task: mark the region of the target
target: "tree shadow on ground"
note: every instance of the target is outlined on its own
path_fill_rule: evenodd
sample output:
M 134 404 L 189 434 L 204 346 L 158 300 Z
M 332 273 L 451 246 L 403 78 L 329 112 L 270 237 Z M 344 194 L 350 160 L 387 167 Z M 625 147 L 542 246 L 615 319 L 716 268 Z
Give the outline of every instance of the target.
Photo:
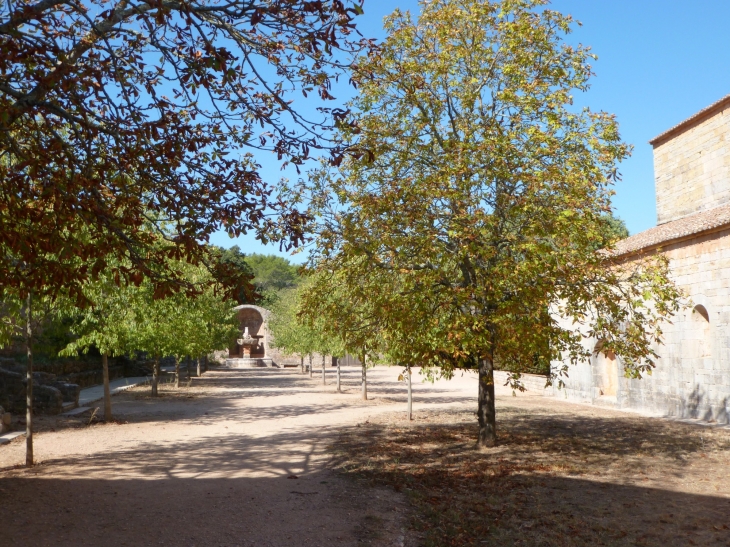
M 395 495 L 376 491 L 365 496 L 354 483 L 339 478 L 321 466 L 329 433 L 326 427 L 306 432 L 290 432 L 266 436 L 233 435 L 144 444 L 134 448 L 90 456 L 73 456 L 48 460 L 30 470 L 17 469 L 6 474 L 0 484 L 0 512 L 3 516 L 2 545 L 131 545 L 234 545 L 238 546 L 343 545 L 391 545 L 394 539 L 388 530 L 402 531 L 405 508 Z
M 634 416 L 607 418 L 545 413 L 510 405 L 500 408 L 500 446 L 483 452 L 475 449 L 477 429 L 472 412 L 429 412 L 429 422 L 395 423 L 383 416 L 381 423 L 368 423 L 344 430 L 334 447 L 339 456 L 337 467 L 375 484 L 385 484 L 409 493 L 421 517 L 414 525 L 426 531 L 430 545 L 535 545 L 556 546 L 603 545 L 727 545 L 730 534 L 730 484 L 725 463 L 730 446 L 730 434 L 719 430 L 715 436 L 701 435 L 692 426 Z M 688 481 L 707 480 L 702 492 L 680 492 Z M 703 463 L 688 472 L 688 465 L 696 460 Z
M 317 375 L 312 379 L 296 371 L 275 369 L 226 369 L 211 371 L 200 377 L 194 377 L 191 383 L 182 382 L 179 389 L 166 381 L 160 385 L 158 397 L 152 397 L 149 384 L 116 394 L 112 399 L 112 410 L 115 421 L 123 423 L 137 423 L 166 421 L 205 425 L 224 419 L 241 423 L 249 423 L 262 419 L 284 419 L 337 412 L 356 407 L 365 409 L 381 404 L 406 402 L 405 386 L 383 376 L 382 371 L 369 381 L 370 399 L 362 402 L 358 397 L 360 389 L 360 370 L 354 366 L 342 369 L 342 393 L 336 394 L 334 390 L 335 375 L 328 368 L 327 385 L 322 386 Z M 97 409 L 95 418 L 91 420 L 92 411 L 72 417 L 56 416 L 39 416 L 36 421 L 36 431 L 40 433 L 95 426 L 103 419 L 103 403 L 98 401 L 89 406 Z M 473 397 L 429 384 L 425 384 L 414 389 L 415 404 L 452 404 L 469 400 Z M 335 402 L 323 397 L 322 402 L 305 405 L 291 404 L 291 395 L 307 396 L 319 394 L 338 397 Z

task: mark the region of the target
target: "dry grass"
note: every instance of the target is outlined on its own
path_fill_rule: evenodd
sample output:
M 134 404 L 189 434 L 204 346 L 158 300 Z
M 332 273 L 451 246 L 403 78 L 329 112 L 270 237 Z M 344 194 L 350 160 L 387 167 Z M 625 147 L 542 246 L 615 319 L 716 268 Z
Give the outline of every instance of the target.
M 417 515 L 411 525 L 425 535 L 425 545 L 523 545 L 538 546 L 629 545 L 658 546 L 683 545 L 730 545 L 730 431 L 609 412 L 607 417 L 591 407 L 570 406 L 518 398 L 514 404 L 499 410 L 500 446 L 483 452 L 473 448 L 477 431 L 473 413 L 444 411 L 418 414 L 412 424 L 393 414 L 343 431 L 335 447 L 339 468 L 374 484 L 386 484 L 409 494 Z

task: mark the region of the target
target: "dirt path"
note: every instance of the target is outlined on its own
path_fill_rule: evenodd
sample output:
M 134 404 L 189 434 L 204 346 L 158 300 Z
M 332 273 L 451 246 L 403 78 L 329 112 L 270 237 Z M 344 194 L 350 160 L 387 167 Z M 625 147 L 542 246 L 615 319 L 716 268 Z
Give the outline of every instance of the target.
M 452 543 L 465 525 L 473 526 L 474 538 L 491 537 L 481 528 L 489 517 L 493 544 L 604 545 L 730 545 L 730 431 L 681 424 L 530 395 L 513 396 L 506 389 L 498 388 L 498 409 L 503 445 L 483 454 L 473 450 L 477 379 L 471 374 L 432 384 L 414 382 L 416 421 L 405 421 L 405 385 L 397 382 L 398 368 L 369 370 L 369 402 L 359 399 L 359 368 L 347 368 L 344 375 L 344 394 L 334 392 L 334 371 L 328 369 L 328 386 L 292 370 L 213 371 L 178 391 L 164 385 L 160 399 L 148 397 L 149 388 L 136 388 L 113 398 L 115 415 L 122 423 L 88 425 L 80 419 L 40 418 L 36 443 L 37 467 L 24 470 L 24 437 L 0 448 L 0 545 L 47 546 L 381 546 L 415 546 L 424 542 L 411 528 L 429 506 L 436 516 L 423 525 L 434 544 Z M 371 487 L 343 477 L 342 470 L 377 479 L 371 482 L 397 487 Z M 349 442 L 348 464 L 337 473 L 330 468 L 342 464 L 342 435 Z M 489 477 L 504 478 L 505 497 L 495 496 Z M 459 489 L 477 476 L 480 487 L 463 496 Z M 417 487 L 423 489 L 422 504 L 413 497 Z M 466 535 L 462 545 L 475 544 Z
M 34 444 L 38 466 L 31 470 L 12 468 L 24 461 L 24 436 L 0 449 L 0 545 L 54 546 L 79 545 L 293 546 L 304 545 L 411 545 L 415 541 L 407 531 L 407 507 L 402 496 L 388 489 L 367 490 L 328 471 L 327 446 L 339 428 L 368 420 L 369 416 L 403 409 L 404 385 L 396 383 L 397 369 L 370 370 L 370 401 L 359 400 L 359 369 L 345 369 L 344 394 L 334 392 L 334 372 L 328 369 L 329 385 L 323 386 L 317 376 L 312 380 L 294 370 L 211 371 L 177 393 L 166 387 L 160 400 L 148 397 L 148 388 L 136 388 L 113 398 L 115 418 L 127 423 L 85 426 L 78 420 L 43 418 Z M 460 378 L 455 382 L 415 385 L 418 404 L 436 408 L 459 406 L 476 398 L 474 378 Z

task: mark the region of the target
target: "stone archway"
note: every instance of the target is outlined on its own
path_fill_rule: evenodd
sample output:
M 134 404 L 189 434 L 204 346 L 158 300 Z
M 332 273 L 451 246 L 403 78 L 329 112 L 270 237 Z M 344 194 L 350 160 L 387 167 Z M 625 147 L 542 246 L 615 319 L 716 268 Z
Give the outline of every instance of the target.
M 262 358 L 266 355 L 264 342 L 263 329 L 264 320 L 262 314 L 257 310 L 251 307 L 239 309 L 237 313 L 239 322 L 239 331 L 244 332 L 247 328 L 251 337 L 259 340 L 259 344 L 252 349 L 251 354 L 251 358 Z M 243 357 L 242 348 L 236 344 L 236 357 Z
M 251 350 L 250 357 L 244 357 L 243 347 L 236 343 L 229 348 L 229 358 L 225 361 L 228 366 L 239 368 L 270 366 L 274 365 L 269 355 L 269 340 L 267 322 L 270 312 L 264 308 L 252 305 L 239 305 L 235 309 L 239 323 L 239 333 L 241 334 L 247 329 L 250 336 L 258 340 L 258 344 Z

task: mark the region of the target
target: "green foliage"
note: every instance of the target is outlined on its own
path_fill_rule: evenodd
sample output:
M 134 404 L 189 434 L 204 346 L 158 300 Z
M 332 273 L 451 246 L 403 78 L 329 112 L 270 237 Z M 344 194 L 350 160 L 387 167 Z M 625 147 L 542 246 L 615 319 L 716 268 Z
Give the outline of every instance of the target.
M 280 293 L 298 286 L 301 281 L 298 268 L 285 258 L 274 255 L 255 254 L 245 255 L 237 245 L 228 249 L 214 248 L 221 262 L 246 275 L 253 283 L 256 291 L 252 291 L 248 285 L 241 287 L 236 291 L 238 304 L 255 304 L 268 308 L 273 307 L 280 297 Z
M 237 245 L 227 249 L 220 247 L 213 247 L 213 252 L 217 255 L 219 262 L 242 274 L 241 277 L 245 277 L 249 280 L 253 280 L 254 276 L 254 272 L 246 260 L 246 256 Z M 253 304 L 258 303 L 261 299 L 261 295 L 256 292 L 251 291 L 251 286 L 247 282 L 246 284 L 235 288 L 233 291 L 236 300 L 238 304 Z
M 288 259 L 274 255 L 266 255 L 254 253 L 249 255 L 245 258 L 245 262 L 249 265 L 254 275 L 254 282 L 257 287 L 263 291 L 280 291 L 297 287 L 301 281 L 298 271 L 298 267 L 292 264 Z
M 588 89 L 593 56 L 585 46 L 567 46 L 562 39 L 571 29 L 571 18 L 543 8 L 543 0 L 436 0 L 422 3 L 419 21 L 397 10 L 385 20 L 388 37 L 375 55 L 357 61 L 359 93 L 352 105 L 357 120 L 341 129 L 341 139 L 362 152 L 361 158 L 344 161 L 337 172 L 324 168 L 311 177 L 312 213 L 321 219 L 313 267 L 330 278 L 308 297 L 309 315 L 329 317 L 350 336 L 377 342 L 397 362 L 437 365 L 447 377 L 456 368 L 476 368 L 480 362 L 498 362 L 521 371 L 563 356 L 573 363 L 591 357 L 582 344 L 586 335 L 607 341 L 604 347 L 622 357 L 626 374 L 637 378 L 651 370 L 662 335 L 660 324 L 678 310 L 680 295 L 668 277 L 667 261 L 660 257 L 629 263 L 611 254 L 610 244 L 621 232 L 608 213 L 617 163 L 629 155 L 612 114 L 572 108 L 572 93 Z M 344 309 L 331 304 L 326 296 L 334 284 L 347 297 Z
M 75 321 L 71 329 L 76 338 L 60 353 L 67 356 L 86 352 L 93 346 L 101 352 L 118 355 L 143 351 L 154 357 L 173 355 L 180 357 L 187 355 L 198 356 L 211 351 L 228 347 L 236 333 L 238 325 L 231 305 L 222 295 L 220 288 L 205 267 L 182 263 L 174 266 L 187 283 L 196 288 L 193 294 L 178 292 L 164 299 L 156 298 L 155 285 L 145 280 L 138 286 L 130 285 L 118 287 L 112 276 L 104 275 L 97 282 L 84 284 L 85 295 L 94 305 L 82 309 L 76 308 L 70 300 L 63 301 L 66 315 Z
M 317 353 L 324 355 L 343 355 L 345 349 L 338 335 L 334 333 L 332 328 L 321 319 L 308 313 L 306 302 L 303 297 L 310 288 L 314 286 L 313 280 L 308 280 L 297 288 L 288 290 L 277 300 L 272 309 L 272 316 L 269 321 L 269 328 L 272 334 L 275 346 L 288 354 L 297 354 L 301 356 Z
M 609 247 L 616 242 L 629 237 L 629 231 L 624 221 L 610 213 L 605 213 L 600 216 L 601 230 L 602 240 L 598 242 L 595 246 L 596 249 Z

